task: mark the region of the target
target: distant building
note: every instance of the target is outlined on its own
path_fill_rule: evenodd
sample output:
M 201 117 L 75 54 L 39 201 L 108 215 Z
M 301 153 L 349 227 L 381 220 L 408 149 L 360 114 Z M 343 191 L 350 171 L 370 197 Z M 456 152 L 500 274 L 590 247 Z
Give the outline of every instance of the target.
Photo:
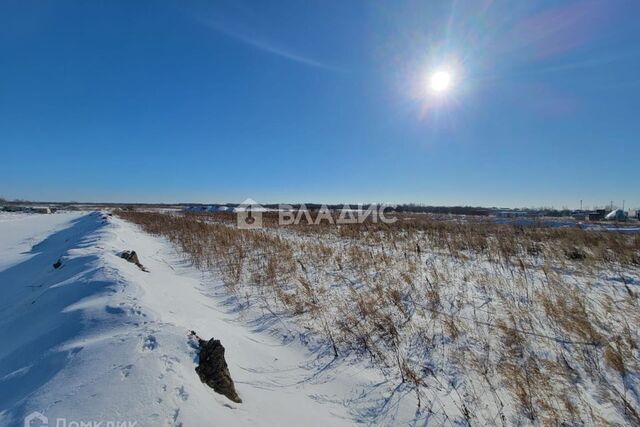
M 197 205 L 193 206 L 190 206 L 182 210 L 185 212 L 224 212 L 233 210 L 226 206 L 214 205 Z
M 47 214 L 51 214 L 52 212 L 51 208 L 50 208 L 46 206 L 35 206 L 29 208 L 28 211 L 34 213 Z
M 32 213 L 49 214 L 53 212 L 51 208 L 47 206 L 25 206 L 11 205 L 9 206 L 5 206 L 1 209 L 7 212 L 23 212 Z
M 576 220 L 579 221 L 583 221 L 589 219 L 589 213 L 585 211 L 579 210 L 571 212 L 571 216 Z
M 616 209 L 607 214 L 605 218 L 606 220 L 615 221 L 623 221 L 627 219 L 627 213 L 625 212 L 621 209 Z
M 504 211 L 499 211 L 495 212 L 495 216 L 501 218 L 507 218 L 524 217 L 529 216 L 529 212 L 525 211 L 524 211 L 502 210 Z
M 626 212 L 628 220 L 629 218 L 636 219 L 640 219 L 640 209 L 637 209 L 635 210 L 630 209 Z
M 9 205 L 4 207 L 3 210 L 7 212 L 23 212 L 28 211 L 28 208 L 24 206 Z
M 606 210 L 602 209 L 598 209 L 589 213 L 588 216 L 589 221 L 599 221 L 604 220 L 604 219 L 606 215 Z

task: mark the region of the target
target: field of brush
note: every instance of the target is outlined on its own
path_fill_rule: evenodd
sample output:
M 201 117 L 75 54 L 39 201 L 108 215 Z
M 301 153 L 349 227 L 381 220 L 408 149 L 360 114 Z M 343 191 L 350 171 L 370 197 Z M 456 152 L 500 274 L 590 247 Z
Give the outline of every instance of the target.
M 485 425 L 538 424 L 547 425 L 640 425 L 640 234 L 514 225 L 416 215 L 401 215 L 394 224 L 308 225 L 277 226 L 277 214 L 266 214 L 262 230 L 240 230 L 232 213 L 182 214 L 120 211 L 118 215 L 141 226 L 147 232 L 168 238 L 195 266 L 219 276 L 243 307 L 255 307 L 309 332 L 331 358 L 357 360 L 394 381 L 415 400 L 416 418 L 450 424 Z

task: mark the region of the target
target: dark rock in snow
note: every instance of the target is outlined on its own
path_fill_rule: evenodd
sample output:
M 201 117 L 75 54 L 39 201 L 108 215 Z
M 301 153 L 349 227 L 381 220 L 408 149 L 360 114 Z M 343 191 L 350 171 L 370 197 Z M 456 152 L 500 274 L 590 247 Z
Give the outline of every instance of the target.
M 128 261 L 137 265 L 140 264 L 139 259 L 136 252 L 134 251 L 124 251 L 121 255 L 122 258 Z
M 199 357 L 199 366 L 195 369 L 199 376 L 202 382 L 209 386 L 216 392 L 225 396 L 235 403 L 243 403 L 237 393 L 224 356 L 225 350 L 220 341 L 213 338 L 207 341 L 198 338 L 200 348 Z
M 56 261 L 53 265 L 54 269 L 57 269 L 61 267 L 62 265 L 62 263 L 60 259 Z
M 133 263 L 137 266 L 143 271 L 148 272 L 148 270 L 141 264 L 135 251 L 125 251 L 120 254 L 120 257 L 126 260 L 131 263 Z
M 586 258 L 586 254 L 581 250 L 577 248 L 572 248 L 572 249 L 565 251 L 565 254 L 569 260 L 571 260 L 578 261 L 583 260 Z

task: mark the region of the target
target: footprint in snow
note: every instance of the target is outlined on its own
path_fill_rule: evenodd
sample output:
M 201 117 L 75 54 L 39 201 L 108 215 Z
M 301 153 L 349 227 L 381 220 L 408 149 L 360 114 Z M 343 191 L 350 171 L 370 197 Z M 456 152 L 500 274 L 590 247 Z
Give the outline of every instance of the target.
M 152 351 L 156 349 L 158 345 L 157 340 L 154 335 L 150 335 L 145 338 L 142 348 L 143 351 Z
M 125 310 L 121 309 L 123 308 L 115 307 L 107 305 L 105 308 L 105 311 L 110 314 L 117 315 L 121 315 L 125 313 Z
M 172 357 L 165 354 L 161 356 L 161 359 L 164 363 L 164 371 L 167 372 L 176 372 L 173 368 L 174 361 L 175 362 L 179 363 L 180 359 L 176 357 Z
M 181 409 L 177 408 L 172 411 L 172 412 L 168 420 L 170 424 L 169 425 L 177 427 L 182 426 L 182 423 L 177 421 L 177 420 L 179 416 L 180 410 Z
M 132 363 L 121 368 L 121 377 L 123 380 L 127 378 L 130 374 L 133 367 Z
M 185 391 L 184 386 L 181 386 L 175 389 L 176 393 L 177 396 L 183 401 L 187 401 L 189 397 L 189 394 Z

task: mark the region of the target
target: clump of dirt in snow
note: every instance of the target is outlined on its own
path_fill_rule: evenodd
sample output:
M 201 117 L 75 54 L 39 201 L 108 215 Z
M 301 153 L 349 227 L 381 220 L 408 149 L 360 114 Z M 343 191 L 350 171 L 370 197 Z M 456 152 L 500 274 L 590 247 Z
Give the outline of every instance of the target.
M 135 251 L 131 250 L 133 251 L 125 251 L 120 254 L 120 257 L 126 260 L 131 263 L 133 263 L 140 268 L 140 269 L 145 272 L 149 271 L 141 264 L 137 255 Z
M 191 334 L 198 340 L 199 348 L 199 365 L 195 369 L 198 374 L 201 381 L 218 393 L 224 395 L 232 401 L 238 403 L 242 403 L 242 399 L 238 396 L 224 356 L 225 349 L 219 340 L 211 339 L 207 341 L 200 338 L 192 330 Z
M 569 260 L 578 261 L 585 260 L 586 256 L 585 252 L 575 247 L 565 251 L 565 255 Z

